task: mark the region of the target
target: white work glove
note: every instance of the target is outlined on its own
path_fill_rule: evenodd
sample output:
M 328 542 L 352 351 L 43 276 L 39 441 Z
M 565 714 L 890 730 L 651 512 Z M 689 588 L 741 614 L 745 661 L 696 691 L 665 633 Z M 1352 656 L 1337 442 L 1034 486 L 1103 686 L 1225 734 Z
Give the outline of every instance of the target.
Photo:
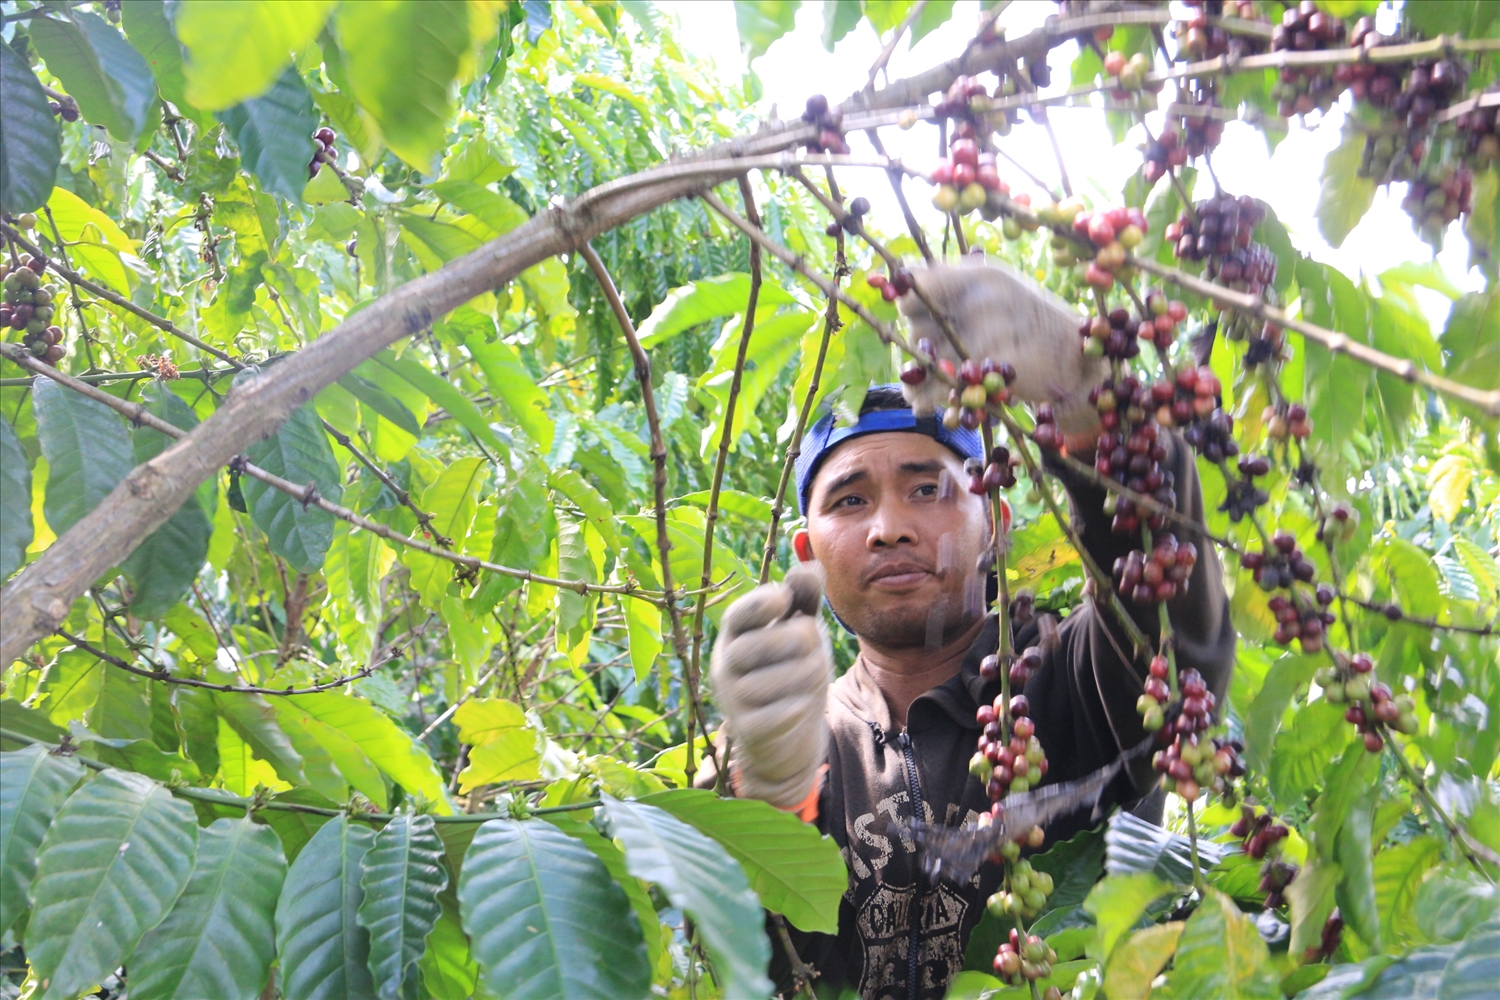
M 1024 402 L 1053 404 L 1059 429 L 1066 435 L 1095 435 L 1100 428 L 1098 414 L 1087 398 L 1090 390 L 1108 375 L 1106 359 L 1085 357 L 1078 328 L 1084 317 L 1052 293 L 1008 267 L 971 256 L 959 264 L 912 270 L 916 285 L 948 319 L 970 357 L 1011 363 L 1018 374 L 1011 390 Z M 930 341 L 939 357 L 957 361 L 957 355 L 937 321 L 917 293 L 901 297 L 900 308 L 910 323 L 912 345 L 924 338 Z M 917 387 L 903 386 L 905 397 L 920 416 L 946 407 L 950 388 L 937 379 L 929 379 Z
M 730 740 L 734 786 L 739 797 L 759 799 L 782 809 L 793 809 L 807 798 L 827 753 L 828 727 L 825 717 L 826 692 L 832 677 L 832 659 L 828 636 L 818 616 L 822 594 L 821 580 L 814 570 L 798 567 L 788 573 L 783 584 L 764 584 L 734 602 L 725 613 L 712 657 L 711 677 L 716 699 L 725 716 L 725 730 Z

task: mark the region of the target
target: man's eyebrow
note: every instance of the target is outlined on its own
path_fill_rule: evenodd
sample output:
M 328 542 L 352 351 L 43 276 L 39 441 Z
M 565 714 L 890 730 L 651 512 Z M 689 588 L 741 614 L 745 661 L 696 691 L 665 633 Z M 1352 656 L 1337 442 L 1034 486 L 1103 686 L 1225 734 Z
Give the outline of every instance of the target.
M 934 475 L 940 473 L 943 469 L 943 464 L 936 460 L 928 460 L 924 461 L 908 462 L 902 463 L 897 470 L 904 475 Z
M 862 469 L 856 469 L 833 481 L 824 488 L 825 495 L 833 494 L 852 484 L 869 478 L 869 473 Z

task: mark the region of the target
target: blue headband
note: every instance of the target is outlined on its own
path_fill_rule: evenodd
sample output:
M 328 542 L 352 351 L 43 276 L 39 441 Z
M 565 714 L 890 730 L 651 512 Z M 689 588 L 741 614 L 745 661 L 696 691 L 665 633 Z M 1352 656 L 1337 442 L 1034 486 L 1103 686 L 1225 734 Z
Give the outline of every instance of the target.
M 803 437 L 801 452 L 795 466 L 800 512 L 806 516 L 811 485 L 818 469 L 835 447 L 849 439 L 875 433 L 908 432 L 926 434 L 964 458 L 984 459 L 982 439 L 978 431 L 962 428 L 948 430 L 937 416 L 917 418 L 910 408 L 875 410 L 864 414 L 852 424 L 840 425 L 835 412 L 825 413 Z M 898 384 L 874 388 L 900 389 Z

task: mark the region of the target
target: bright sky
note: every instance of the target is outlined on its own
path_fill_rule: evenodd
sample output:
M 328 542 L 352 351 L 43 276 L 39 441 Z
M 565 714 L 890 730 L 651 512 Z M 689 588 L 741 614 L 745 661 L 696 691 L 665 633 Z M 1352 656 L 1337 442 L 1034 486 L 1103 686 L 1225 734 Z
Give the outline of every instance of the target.
M 1343 115 L 1336 108 L 1327 121 L 1308 130 L 1297 126 L 1270 156 L 1259 132 L 1246 125 L 1231 122 L 1212 161 L 1225 190 L 1259 198 L 1272 205 L 1298 249 L 1357 278 L 1362 266 L 1371 274 L 1402 263 L 1431 261 L 1433 252 L 1416 236 L 1400 204 L 1406 185 L 1377 190 L 1375 204 L 1338 250 L 1319 235 L 1315 214 L 1324 157 L 1339 141 Z M 882 45 L 865 20 L 829 54 L 821 46 L 823 3 L 803 2 L 793 31 L 779 40 L 753 65 L 764 87 L 761 113 L 796 118 L 810 94 L 825 93 L 834 104 L 862 87 Z M 1099 111 L 1056 108 L 1051 117 L 1076 191 L 1117 192 L 1140 164 L 1138 128 L 1121 146 L 1114 146 Z M 732 3 L 727 0 L 658 0 L 657 6 L 677 16 L 683 47 L 714 63 L 725 82 L 738 82 L 744 69 Z M 979 10 L 978 0 L 958 0 L 951 20 L 911 48 L 901 42 L 888 66 L 894 80 L 924 70 L 958 53 L 973 33 Z M 1058 169 L 1044 130 L 1028 123 L 1015 128 L 1001 147 L 1039 177 L 1055 183 Z M 876 170 L 861 180 L 845 172 L 845 192 L 869 197 L 877 228 L 893 233 L 905 228 L 887 182 Z M 923 123 L 908 132 L 884 128 L 882 138 L 891 154 L 923 168 L 936 158 L 936 127 Z M 1465 290 L 1483 288 L 1477 271 L 1465 274 L 1469 248 L 1458 224 L 1452 224 L 1439 263 L 1451 279 Z M 1019 0 L 1007 9 L 999 21 L 1014 38 L 1038 27 L 1058 8 L 1046 0 Z M 930 233 L 941 226 L 920 181 L 908 181 L 908 198 Z M 1065 87 L 1076 47 L 1069 43 L 1052 54 L 1054 90 Z M 1417 290 L 1439 332 L 1449 304 L 1441 295 Z M 1031 185 L 1002 160 L 1001 175 L 1020 191 Z M 874 155 L 862 133 L 848 137 L 853 154 Z M 1211 192 L 1205 175 L 1199 197 Z

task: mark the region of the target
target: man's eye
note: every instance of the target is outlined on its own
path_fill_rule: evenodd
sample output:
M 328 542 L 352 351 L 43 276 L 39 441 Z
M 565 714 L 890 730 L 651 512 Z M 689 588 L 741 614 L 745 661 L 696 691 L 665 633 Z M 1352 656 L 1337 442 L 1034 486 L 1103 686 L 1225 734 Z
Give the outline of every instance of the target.
M 850 507 L 860 505 L 864 503 L 864 499 L 856 495 L 848 495 L 838 499 L 834 504 L 835 507 Z
M 936 497 L 938 494 L 938 484 L 924 484 L 916 488 L 916 495 L 926 498 Z

